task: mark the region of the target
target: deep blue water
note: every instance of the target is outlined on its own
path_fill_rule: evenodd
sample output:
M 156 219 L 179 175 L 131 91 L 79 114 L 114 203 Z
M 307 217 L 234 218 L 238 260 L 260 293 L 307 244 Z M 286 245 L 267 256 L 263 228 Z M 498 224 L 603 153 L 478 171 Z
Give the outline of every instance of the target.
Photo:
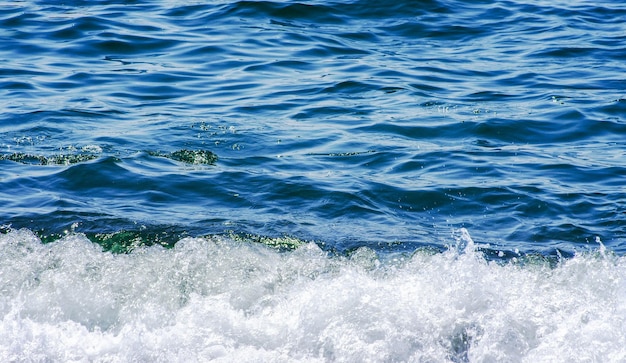
M 0 234 L 2 314 L 0 357 L 6 360 L 185 361 L 215 358 L 242 361 L 557 361 L 626 359 L 625 263 L 626 243 L 626 6 L 616 1 L 293 1 L 0 1 Z M 172 336 L 172 343 L 142 341 L 152 334 Z M 537 302 L 524 295 L 499 295 L 509 289 L 529 292 Z M 89 340 L 88 346 L 75 342 L 75 335 Z M 421 314 L 404 308 L 423 305 Z M 349 290 L 350 300 L 335 294 Z

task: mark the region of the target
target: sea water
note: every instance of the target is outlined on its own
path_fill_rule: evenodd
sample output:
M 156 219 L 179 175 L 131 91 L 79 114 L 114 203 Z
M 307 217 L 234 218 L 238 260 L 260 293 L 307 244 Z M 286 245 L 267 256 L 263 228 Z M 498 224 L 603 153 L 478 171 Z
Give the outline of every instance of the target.
M 0 362 L 191 362 L 195 361 L 278 362 L 626 362 L 626 6 L 610 1 L 320 1 L 41 1 L 0 1 Z

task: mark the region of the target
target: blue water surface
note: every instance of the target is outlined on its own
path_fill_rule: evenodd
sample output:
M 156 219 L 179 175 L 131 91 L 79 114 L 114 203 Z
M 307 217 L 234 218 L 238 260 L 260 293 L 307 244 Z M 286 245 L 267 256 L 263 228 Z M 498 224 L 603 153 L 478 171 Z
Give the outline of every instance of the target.
M 0 1 L 0 362 L 448 362 L 626 362 L 626 6 L 617 1 L 462 0 L 280 0 L 260 1 L 176 0 Z
M 502 254 L 531 253 L 553 255 L 598 248 L 598 239 L 618 254 L 626 253 L 626 6 L 614 1 L 358 1 L 276 1 L 2 1 L 0 7 L 0 220 L 4 232 L 26 227 L 46 239 L 76 231 L 102 243 L 98 236 L 125 232 L 148 243 L 173 244 L 185 235 L 229 234 L 310 239 L 330 250 L 348 251 L 364 245 L 379 250 L 414 250 L 428 245 L 440 249 L 454 242 L 453 232 L 466 227 L 476 242 Z

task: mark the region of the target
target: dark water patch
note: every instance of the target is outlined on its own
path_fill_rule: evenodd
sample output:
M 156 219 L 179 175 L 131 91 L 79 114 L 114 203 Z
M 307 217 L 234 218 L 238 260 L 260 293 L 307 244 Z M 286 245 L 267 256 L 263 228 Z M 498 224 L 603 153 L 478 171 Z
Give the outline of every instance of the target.
M 68 165 L 80 163 L 93 160 L 99 157 L 99 155 L 89 154 L 61 154 L 48 156 L 19 153 L 14 153 L 6 155 L 0 155 L 0 160 L 7 160 L 30 165 Z
M 116 56 L 131 55 L 135 57 L 146 53 L 149 55 L 155 52 L 161 52 L 165 51 L 170 47 L 177 43 L 177 41 L 150 37 L 142 35 L 133 35 L 104 32 L 99 34 L 97 39 L 91 42 L 91 46 L 83 51 Z
M 268 1 L 259 1 L 255 2 L 247 1 L 238 1 L 224 8 L 224 15 L 232 16 L 233 15 L 261 19 L 268 18 L 280 22 L 284 24 L 299 23 L 311 24 L 315 26 L 318 24 L 341 24 L 344 18 L 333 7 L 320 4 L 290 3 L 284 3 Z
M 91 241 L 101 246 L 104 251 L 109 251 L 113 253 L 128 253 L 138 248 L 159 245 L 168 248 L 173 247 L 177 241 L 187 236 L 186 231 L 178 231 L 171 228 L 166 229 L 136 230 L 121 231 L 109 233 L 85 233 L 86 237 Z
M 193 150 L 181 149 L 183 150 L 178 150 L 171 153 L 149 152 L 149 154 L 153 156 L 169 158 L 173 160 L 179 161 L 184 163 L 202 165 L 210 165 L 215 164 L 218 158 L 213 152 L 206 150 Z
M 21 76 L 31 77 L 35 76 L 46 75 L 49 73 L 36 69 L 32 69 L 25 65 L 24 67 L 14 68 L 4 68 L 0 69 L 0 75 L 7 77 L 14 76 L 14 77 Z
M 515 120 L 491 119 L 483 122 L 477 123 L 472 131 L 477 137 L 498 140 L 502 142 L 529 144 L 546 144 L 564 142 L 573 142 L 589 138 L 588 130 L 583 123 L 582 126 L 578 121 L 584 118 L 578 111 L 566 111 L 565 113 L 561 112 L 555 113 L 560 120 L 555 120 L 551 122 L 537 121 L 530 119 Z
M 387 134 L 400 136 L 407 139 L 418 140 L 420 139 L 425 140 L 438 137 L 445 135 L 446 138 L 453 139 L 467 135 L 472 126 L 471 124 L 453 122 L 440 125 L 419 125 L 418 123 L 404 124 L 383 123 L 372 125 L 358 129 L 357 131 L 375 134 Z
M 430 13 L 435 14 L 443 14 L 451 12 L 450 8 L 443 5 L 437 1 L 425 1 L 415 0 L 403 2 L 383 1 L 373 3 L 366 0 L 362 0 L 343 4 L 337 6 L 343 11 L 341 12 L 358 19 L 399 19 L 415 17 Z
M 245 68 L 244 70 L 248 72 L 253 72 L 260 71 L 267 72 L 271 71 L 276 72 L 281 72 L 286 69 L 290 70 L 294 69 L 301 70 L 305 70 L 313 68 L 313 65 L 307 62 L 300 61 L 294 60 L 280 60 L 268 64 L 254 65 Z
M 352 115 L 357 116 L 364 116 L 368 114 L 368 111 L 366 107 L 360 109 L 356 109 L 351 107 L 324 106 L 322 107 L 316 107 L 308 108 L 308 107 L 294 115 L 292 117 L 297 120 L 302 120 L 318 118 L 333 118 L 341 116 L 348 116 Z
M 0 24 L 7 29 L 15 29 L 14 34 L 22 27 L 27 26 L 31 23 L 33 19 L 38 19 L 39 17 L 38 15 L 21 11 L 21 9 L 17 8 L 13 8 L 13 10 L 17 10 L 6 15 L 3 11 L 3 17 Z M 12 9 L 8 7 L 4 9 Z
M 20 82 L 7 81 L 3 82 L 0 82 L 0 87 L 5 90 L 25 90 L 34 89 L 34 86 L 30 84 L 25 82 Z
M 333 85 L 322 90 L 323 93 L 326 93 L 338 95 L 347 94 L 352 95 L 373 90 L 375 86 L 368 84 L 352 81 L 346 81 Z

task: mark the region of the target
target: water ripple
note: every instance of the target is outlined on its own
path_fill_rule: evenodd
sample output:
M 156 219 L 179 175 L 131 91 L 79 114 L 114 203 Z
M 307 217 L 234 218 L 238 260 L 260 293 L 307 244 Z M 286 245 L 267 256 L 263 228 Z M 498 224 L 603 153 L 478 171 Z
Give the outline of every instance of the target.
M 617 3 L 517 2 L 468 3 L 457 1 L 389 1 L 349 0 L 326 2 L 243 1 L 202 3 L 72 2 L 16 2 L 0 8 L 0 25 L 6 36 L 0 47 L 0 106 L 4 111 L 0 126 L 0 200 L 8 207 L 0 222 L 32 227 L 30 220 L 42 221 L 35 229 L 63 230 L 77 221 L 93 232 L 107 223 L 124 229 L 137 223 L 162 223 L 204 232 L 219 232 L 234 226 L 238 233 L 287 234 L 327 241 L 338 249 L 395 240 L 408 244 L 445 245 L 451 228 L 470 227 L 477 239 L 514 248 L 551 252 L 566 245 L 576 249 L 598 235 L 610 246 L 622 251 L 626 221 L 621 177 L 625 172 L 624 31 L 625 7 Z

